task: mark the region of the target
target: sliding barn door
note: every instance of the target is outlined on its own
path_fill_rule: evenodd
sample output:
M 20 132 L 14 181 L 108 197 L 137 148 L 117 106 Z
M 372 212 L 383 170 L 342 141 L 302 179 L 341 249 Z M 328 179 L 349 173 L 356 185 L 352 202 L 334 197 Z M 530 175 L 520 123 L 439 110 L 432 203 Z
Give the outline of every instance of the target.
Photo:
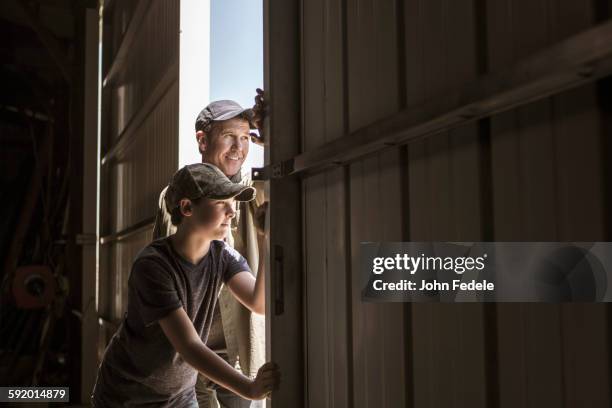
M 148 0 L 105 1 L 103 13 L 103 70 L 101 126 L 101 186 L 100 231 L 101 239 L 98 304 L 99 320 L 104 332 L 100 346 L 102 351 L 127 309 L 127 281 L 131 264 L 137 252 L 151 241 L 154 216 L 159 193 L 178 166 L 179 94 L 178 78 L 179 38 L 179 0 L 152 1 Z

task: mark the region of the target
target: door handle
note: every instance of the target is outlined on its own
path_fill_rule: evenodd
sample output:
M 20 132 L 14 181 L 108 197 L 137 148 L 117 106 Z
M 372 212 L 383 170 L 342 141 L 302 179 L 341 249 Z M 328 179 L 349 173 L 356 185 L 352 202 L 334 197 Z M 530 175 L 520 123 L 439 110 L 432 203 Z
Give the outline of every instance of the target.
M 274 275 L 273 279 L 274 285 L 274 307 L 275 315 L 282 315 L 284 311 L 284 259 L 283 250 L 282 246 L 278 245 L 274 245 Z

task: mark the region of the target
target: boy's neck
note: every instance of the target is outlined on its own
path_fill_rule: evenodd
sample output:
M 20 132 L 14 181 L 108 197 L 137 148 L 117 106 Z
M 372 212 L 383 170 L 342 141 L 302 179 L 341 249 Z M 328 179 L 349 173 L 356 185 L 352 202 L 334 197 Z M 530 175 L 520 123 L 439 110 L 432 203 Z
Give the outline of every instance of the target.
M 181 257 L 193 264 L 198 264 L 201 259 L 208 253 L 212 239 L 194 233 L 186 228 L 178 228 L 177 232 L 171 237 L 171 242 L 174 248 Z

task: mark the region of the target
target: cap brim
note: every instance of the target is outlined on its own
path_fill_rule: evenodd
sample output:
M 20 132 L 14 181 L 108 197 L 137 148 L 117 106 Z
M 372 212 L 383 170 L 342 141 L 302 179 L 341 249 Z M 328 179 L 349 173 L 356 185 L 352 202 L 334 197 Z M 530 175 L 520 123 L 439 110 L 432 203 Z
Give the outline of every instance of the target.
M 254 116 L 254 113 L 252 109 L 248 108 L 246 109 L 237 109 L 227 112 L 226 113 L 215 118 L 214 121 L 221 121 L 230 119 L 234 118 L 238 116 L 243 116 L 250 122 Z
M 215 199 L 219 199 L 223 200 L 226 199 L 233 198 L 237 201 L 245 202 L 250 201 L 254 199 L 256 195 L 256 189 L 252 187 L 239 184 L 233 184 L 230 188 L 229 186 L 227 193 L 222 195 L 215 196 L 209 198 Z

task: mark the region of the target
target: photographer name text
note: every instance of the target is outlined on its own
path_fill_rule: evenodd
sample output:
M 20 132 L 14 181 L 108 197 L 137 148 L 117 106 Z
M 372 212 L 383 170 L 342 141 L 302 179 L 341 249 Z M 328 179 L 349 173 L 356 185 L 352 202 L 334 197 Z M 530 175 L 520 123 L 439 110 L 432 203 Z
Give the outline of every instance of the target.
M 479 280 L 463 281 L 457 279 L 451 281 L 453 282 L 442 282 L 435 280 L 420 280 L 422 281 L 403 280 L 395 282 L 386 282 L 379 279 L 373 281 L 372 284 L 373 289 L 377 291 L 464 291 L 494 291 L 494 283 L 486 280 L 478 281 Z

